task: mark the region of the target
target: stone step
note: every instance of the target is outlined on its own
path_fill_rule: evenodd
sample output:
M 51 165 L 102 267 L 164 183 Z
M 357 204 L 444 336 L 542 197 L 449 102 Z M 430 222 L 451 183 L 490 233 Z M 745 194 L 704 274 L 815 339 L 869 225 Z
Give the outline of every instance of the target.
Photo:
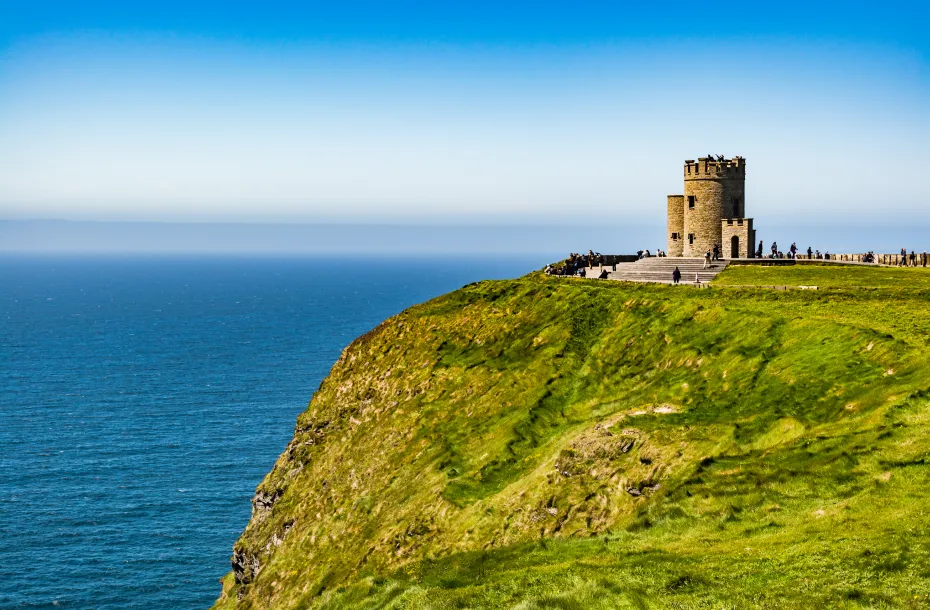
M 684 263 L 664 265 L 660 265 L 623 264 L 619 264 L 615 266 L 603 266 L 608 271 L 632 270 L 649 271 L 667 271 L 671 272 L 676 266 L 680 271 L 689 270 L 705 270 L 702 262 L 696 263 Z M 716 261 L 709 266 L 706 270 L 722 270 L 727 266 L 725 262 L 721 261 Z M 596 266 L 585 270 L 589 274 L 599 272 L 601 268 Z
M 630 265 L 619 265 L 612 271 L 643 272 L 672 272 L 676 267 L 674 264 L 666 267 Z M 718 263 L 709 266 L 705 268 L 703 265 L 678 265 L 677 268 L 681 271 L 698 271 L 719 272 L 725 269 L 727 265 Z M 594 271 L 598 271 L 595 267 Z
M 704 269 L 704 258 L 679 258 L 653 257 L 630 263 L 617 264 L 614 268 L 608 268 L 608 279 L 623 281 L 654 283 L 672 283 L 672 274 L 676 266 L 682 274 L 681 283 L 686 284 L 694 284 L 696 275 L 699 283 L 703 284 L 712 280 L 717 274 L 725 269 L 728 263 L 726 260 L 713 261 L 710 267 Z M 589 273 L 589 277 L 596 277 L 599 269 L 595 268 Z
M 672 282 L 671 274 L 659 274 L 652 276 L 639 275 L 635 276 L 621 273 L 609 273 L 608 279 L 638 282 L 640 281 L 661 282 Z M 715 276 L 712 274 L 699 274 L 697 277 L 700 282 L 707 282 L 712 280 Z M 682 275 L 681 282 L 695 282 L 695 277 L 694 273 L 689 275 Z
M 637 271 L 620 270 L 616 271 L 608 271 L 609 274 L 619 275 L 623 275 L 631 277 L 662 277 L 666 276 L 671 277 L 673 270 L 661 271 Z M 715 270 L 697 270 L 687 272 L 692 277 L 696 274 L 704 276 L 716 276 L 719 272 Z M 686 271 L 680 270 L 683 277 L 686 275 Z

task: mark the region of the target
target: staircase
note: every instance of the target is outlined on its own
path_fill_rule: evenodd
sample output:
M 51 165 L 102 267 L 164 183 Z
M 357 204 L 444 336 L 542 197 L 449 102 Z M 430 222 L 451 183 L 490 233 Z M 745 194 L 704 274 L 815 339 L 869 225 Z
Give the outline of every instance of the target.
M 671 284 L 673 271 L 677 265 L 682 274 L 681 283 L 695 285 L 695 273 L 702 285 L 709 282 L 720 272 L 727 267 L 728 261 L 724 260 L 713 261 L 710 268 L 704 269 L 704 258 L 664 257 L 650 257 L 631 263 L 620 263 L 616 265 L 614 272 L 609 270 L 613 267 L 608 267 L 608 279 L 625 281 L 663 283 Z M 597 277 L 600 269 L 596 267 L 587 271 L 587 277 Z

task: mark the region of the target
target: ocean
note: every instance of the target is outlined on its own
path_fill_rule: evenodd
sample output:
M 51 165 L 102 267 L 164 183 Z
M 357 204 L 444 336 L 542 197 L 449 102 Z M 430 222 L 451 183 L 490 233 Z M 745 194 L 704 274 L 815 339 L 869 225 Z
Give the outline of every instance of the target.
M 208 608 L 220 593 L 219 578 L 229 571 L 230 548 L 249 520 L 251 495 L 291 437 L 295 421 L 346 344 L 402 309 L 478 280 L 519 276 L 548 262 L 539 256 L 428 258 L 332 258 L 97 256 L 3 256 L 0 260 L 0 536 L 2 543 L 0 608 Z

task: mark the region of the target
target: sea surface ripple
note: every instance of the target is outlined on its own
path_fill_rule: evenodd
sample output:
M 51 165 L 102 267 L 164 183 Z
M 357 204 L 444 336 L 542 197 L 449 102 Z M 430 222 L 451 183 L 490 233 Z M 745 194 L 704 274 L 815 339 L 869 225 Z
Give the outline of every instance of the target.
M 180 257 L 3 256 L 0 260 L 0 532 L 2 544 L 0 608 L 208 608 L 219 594 L 218 579 L 229 570 L 230 548 L 248 521 L 252 493 L 291 437 L 296 418 L 343 349 L 354 338 L 400 310 L 476 280 L 519 276 L 544 262 L 537 257 L 412 259 Z

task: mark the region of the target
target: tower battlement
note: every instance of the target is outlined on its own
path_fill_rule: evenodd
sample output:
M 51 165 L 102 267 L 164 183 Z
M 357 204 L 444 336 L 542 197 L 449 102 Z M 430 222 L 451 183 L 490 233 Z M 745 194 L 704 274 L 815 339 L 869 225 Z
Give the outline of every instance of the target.
M 737 156 L 731 159 L 720 159 L 712 157 L 704 157 L 693 160 L 686 160 L 684 166 L 684 180 L 712 179 L 716 180 L 723 179 L 745 179 L 746 162 L 744 158 Z

